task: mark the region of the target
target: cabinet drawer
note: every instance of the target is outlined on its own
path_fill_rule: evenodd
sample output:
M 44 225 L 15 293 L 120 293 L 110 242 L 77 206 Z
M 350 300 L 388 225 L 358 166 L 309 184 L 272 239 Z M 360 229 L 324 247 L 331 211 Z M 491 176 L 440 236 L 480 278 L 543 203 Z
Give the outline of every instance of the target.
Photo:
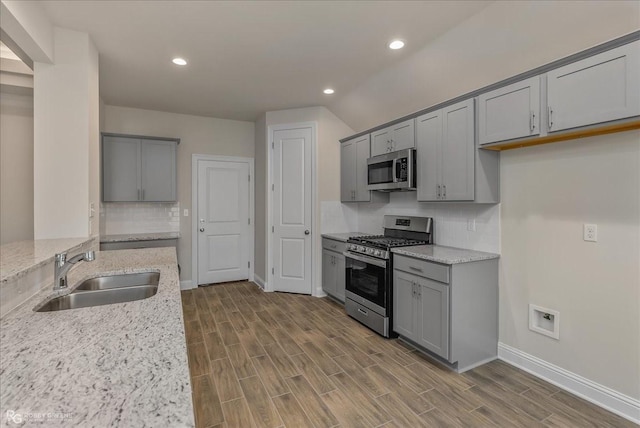
M 347 250 L 346 249 L 346 242 L 343 242 L 331 239 L 325 238 L 323 238 L 322 243 L 323 248 L 328 250 L 333 251 L 340 253 L 342 253 Z
M 396 254 L 393 258 L 394 265 L 394 269 L 410 273 L 418 276 L 427 278 L 444 283 L 449 283 L 450 277 L 450 267 L 448 266 L 408 257 L 402 256 Z

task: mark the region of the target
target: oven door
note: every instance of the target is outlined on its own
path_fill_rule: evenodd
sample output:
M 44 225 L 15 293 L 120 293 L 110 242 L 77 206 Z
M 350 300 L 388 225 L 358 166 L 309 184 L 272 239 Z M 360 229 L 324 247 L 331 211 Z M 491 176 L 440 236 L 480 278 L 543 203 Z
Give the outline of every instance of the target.
M 346 291 L 347 297 L 365 306 L 383 316 L 388 316 L 389 312 L 388 304 L 390 279 L 389 274 L 389 265 L 388 261 L 374 258 L 364 255 L 345 252 L 346 264 Z

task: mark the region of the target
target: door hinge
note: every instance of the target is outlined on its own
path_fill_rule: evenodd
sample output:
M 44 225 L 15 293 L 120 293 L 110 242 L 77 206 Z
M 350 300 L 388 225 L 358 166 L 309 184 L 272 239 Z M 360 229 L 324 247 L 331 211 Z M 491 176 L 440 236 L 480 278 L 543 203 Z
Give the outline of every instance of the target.
M 248 220 L 248 224 L 250 225 L 251 224 L 250 221 L 250 217 Z
M 248 181 L 250 182 L 251 177 L 252 176 L 248 175 Z
M 272 191 L 274 191 L 274 184 L 272 184 Z
M 274 233 L 274 226 L 272 226 L 272 233 Z
M 272 276 L 274 273 L 274 268 L 272 268 Z
M 272 149 L 276 148 L 275 147 L 273 140 L 272 143 Z
M 248 268 L 250 268 L 250 262 L 248 262 Z

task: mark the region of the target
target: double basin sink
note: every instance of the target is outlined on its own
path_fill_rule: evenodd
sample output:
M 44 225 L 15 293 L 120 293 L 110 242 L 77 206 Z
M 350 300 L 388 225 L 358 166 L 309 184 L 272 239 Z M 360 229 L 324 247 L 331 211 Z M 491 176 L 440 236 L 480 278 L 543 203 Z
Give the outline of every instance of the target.
M 156 294 L 158 287 L 160 274 L 156 272 L 144 272 L 142 273 L 124 274 L 96 277 L 84 281 L 70 293 L 53 299 L 34 309 L 37 312 L 46 312 L 105 305 L 146 299 Z

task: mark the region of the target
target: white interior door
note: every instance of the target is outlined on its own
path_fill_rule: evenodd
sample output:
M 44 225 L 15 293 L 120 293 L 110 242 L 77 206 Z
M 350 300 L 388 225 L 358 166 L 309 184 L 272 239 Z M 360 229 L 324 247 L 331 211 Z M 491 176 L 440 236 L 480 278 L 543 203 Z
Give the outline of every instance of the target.
M 198 285 L 229 281 L 249 279 L 250 245 L 250 197 L 249 184 L 250 167 L 249 162 L 208 160 L 198 160 L 198 200 L 197 205 L 198 237 Z
M 312 128 L 304 127 L 296 129 L 276 130 L 273 134 L 273 230 L 272 250 L 273 258 L 273 269 L 272 274 L 274 291 L 280 291 L 311 294 L 312 288 L 311 284 L 312 246 L 311 232 L 312 218 L 311 214 L 312 198 Z

